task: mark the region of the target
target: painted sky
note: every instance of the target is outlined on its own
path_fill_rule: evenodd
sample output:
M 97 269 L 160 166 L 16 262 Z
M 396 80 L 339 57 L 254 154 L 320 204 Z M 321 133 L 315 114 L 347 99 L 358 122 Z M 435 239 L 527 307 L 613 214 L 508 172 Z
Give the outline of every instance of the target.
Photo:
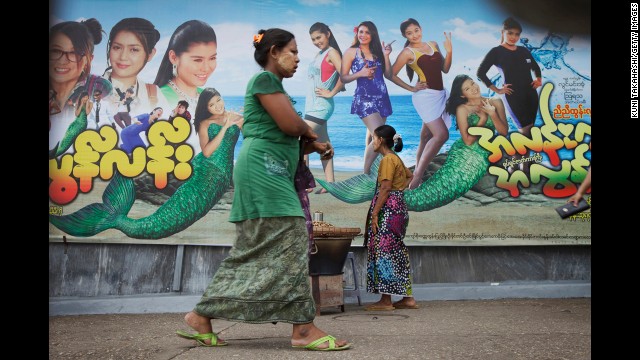
M 312 23 L 319 21 L 329 25 L 343 51 L 351 45 L 354 38 L 353 29 L 359 22 L 367 20 L 374 22 L 379 29 L 381 40 L 388 42 L 395 40 L 391 60 L 395 60 L 405 40 L 400 33 L 399 24 L 410 16 L 419 21 L 423 29 L 423 40 L 436 40 L 443 51 L 444 32 L 452 32 L 453 60 L 451 71 L 444 77 L 445 87 L 449 87 L 454 75 L 466 73 L 474 77 L 478 65 L 486 53 L 500 42 L 501 22 L 510 15 L 489 0 L 423 0 L 419 1 L 339 0 L 191 0 L 183 2 L 172 0 L 57 0 L 51 8 L 50 24 L 70 20 L 76 21 L 93 17 L 99 20 L 107 34 L 94 51 L 93 73 L 101 75 L 106 67 L 106 39 L 112 26 L 125 17 L 141 17 L 150 20 L 161 33 L 161 38 L 156 46 L 157 54 L 140 75 L 144 81 L 153 82 L 171 34 L 183 22 L 194 19 L 205 21 L 214 28 L 218 39 L 218 67 L 205 85 L 215 87 L 224 95 L 244 95 L 247 80 L 260 68 L 253 59 L 252 37 L 261 28 L 279 27 L 291 31 L 296 37 L 301 60 L 298 72 L 284 83 L 285 89 L 293 96 L 304 96 L 307 85 L 307 67 L 318 50 L 310 41 L 308 30 Z M 578 72 L 591 75 L 591 38 L 583 36 L 572 36 L 569 47 L 573 49 L 565 58 Z M 547 33 L 546 29 L 522 22 L 523 28 L 522 37 L 529 38 L 531 44 L 537 44 Z M 387 84 L 390 94 L 409 94 L 388 80 Z M 340 96 L 351 96 L 356 85 L 352 82 Z M 398 74 L 407 82 L 405 71 Z

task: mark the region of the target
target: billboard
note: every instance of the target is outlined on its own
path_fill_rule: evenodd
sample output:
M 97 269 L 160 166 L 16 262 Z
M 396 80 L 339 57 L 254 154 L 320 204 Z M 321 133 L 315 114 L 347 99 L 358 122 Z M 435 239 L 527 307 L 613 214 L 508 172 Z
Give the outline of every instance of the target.
M 447 137 L 424 167 L 423 183 L 405 192 L 411 216 L 405 242 L 410 245 L 582 245 L 591 243 L 591 210 L 562 219 L 554 209 L 566 203 L 584 180 L 591 162 L 591 37 L 568 26 L 566 31 L 530 22 L 489 0 L 398 2 L 349 0 L 305 1 L 192 1 L 178 6 L 168 1 L 132 0 L 126 1 L 60 0 L 51 7 L 49 53 L 49 241 L 192 244 L 233 244 L 236 227 L 227 220 L 233 200 L 232 161 L 242 145 L 242 134 L 237 134 L 208 157 L 201 154 L 207 135 L 196 132 L 196 110 L 204 89 L 216 88 L 228 112 L 242 116 L 246 83 L 260 69 L 254 59 L 252 42 L 260 29 L 283 28 L 295 34 L 300 60 L 296 75 L 282 82 L 298 113 L 304 114 L 309 90 L 314 84 L 308 72 L 320 53 L 308 31 L 314 22 L 327 24 L 342 53 L 355 42 L 354 28 L 364 21 L 375 23 L 380 40 L 392 45 L 390 64 L 397 62 L 407 40 L 400 24 L 410 17 L 418 21 L 428 57 L 439 51 L 448 68 L 441 72 L 443 89 L 449 97 L 456 77 L 465 74 L 477 84 L 483 98 L 494 99 L 504 106 L 507 133 L 471 124 L 462 130 L 454 113 L 446 127 Z M 308 161 L 317 179 L 327 187 L 329 193 L 310 193 L 311 210 L 324 212 L 324 220 L 336 226 L 363 228 L 375 180 L 375 173 L 363 174 L 367 129 L 359 116 L 351 111 L 356 84 L 352 82 L 334 96 L 334 111 L 325 126 L 336 153 L 333 160 L 335 182 L 327 184 L 321 160 L 313 154 Z M 386 79 L 392 112 L 385 121 L 402 134 L 404 149 L 399 154 L 406 165 L 413 168 L 422 157 L 429 135 L 412 92 Z M 502 23 L 512 16 L 521 26 L 514 45 L 528 68 L 535 103 L 527 105 L 536 112 L 529 127 L 517 113 L 525 100 L 508 97 L 525 91 L 504 81 L 509 75 L 508 65 L 490 62 L 491 52 L 509 39 Z M 420 77 L 410 77 L 403 65 L 396 76 L 413 87 Z M 475 139 L 472 145 L 464 143 L 469 136 Z M 590 191 L 584 197 L 590 205 Z

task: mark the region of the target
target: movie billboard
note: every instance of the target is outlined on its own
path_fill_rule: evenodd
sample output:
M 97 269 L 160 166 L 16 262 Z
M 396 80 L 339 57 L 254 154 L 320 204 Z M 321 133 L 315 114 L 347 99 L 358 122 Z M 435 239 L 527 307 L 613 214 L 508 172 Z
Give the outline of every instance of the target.
M 49 241 L 229 245 L 235 241 L 235 224 L 228 221 L 234 197 L 233 166 L 245 139 L 241 130 L 219 136 L 220 126 L 209 126 L 217 119 L 243 122 L 247 82 L 261 69 L 253 55 L 262 30 L 279 27 L 294 34 L 298 60 L 294 75 L 281 81 L 294 109 L 335 151 L 329 160 L 312 153 L 307 158 L 317 186 L 308 190 L 311 213 L 322 213 L 324 223 L 339 227 L 363 227 L 375 192 L 379 159 L 372 150 L 370 126 L 383 123 L 393 125 L 403 142 L 399 156 L 415 176 L 404 192 L 410 219 L 404 242 L 410 245 L 474 246 L 591 244 L 590 174 L 591 154 L 591 35 L 568 28 L 564 31 L 523 19 L 491 0 L 396 2 L 363 0 L 235 1 L 59 0 L 50 8 L 49 55 Z M 574 213 L 570 201 L 578 192 L 588 209 Z M 361 94 L 378 89 L 382 95 L 371 103 L 361 101 Z M 361 234 L 352 244 L 363 244 Z

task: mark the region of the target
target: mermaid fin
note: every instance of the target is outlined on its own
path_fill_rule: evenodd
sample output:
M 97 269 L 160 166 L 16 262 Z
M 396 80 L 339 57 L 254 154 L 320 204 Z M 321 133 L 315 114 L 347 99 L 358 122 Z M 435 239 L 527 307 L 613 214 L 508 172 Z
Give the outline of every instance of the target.
M 135 200 L 135 191 L 133 179 L 124 177 L 117 172 L 115 172 L 102 197 L 103 203 L 92 203 L 73 213 L 68 215 L 59 216 L 51 215 L 49 217 L 50 222 L 59 229 L 72 236 L 87 237 L 95 235 L 105 230 L 116 227 L 116 223 L 120 217 L 126 217 L 132 206 Z
M 316 178 L 315 180 L 330 193 L 335 197 L 345 202 L 352 204 L 364 202 L 373 199 L 381 156 L 377 156 L 373 163 L 369 174 L 360 174 L 345 180 L 337 182 L 329 182 Z

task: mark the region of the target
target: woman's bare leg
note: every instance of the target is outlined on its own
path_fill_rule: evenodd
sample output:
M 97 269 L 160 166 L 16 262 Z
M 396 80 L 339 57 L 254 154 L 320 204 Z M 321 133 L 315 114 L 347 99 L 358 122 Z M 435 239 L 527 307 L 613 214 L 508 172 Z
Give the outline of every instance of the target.
M 444 144 L 449 138 L 449 132 L 447 127 L 441 117 L 435 120 L 425 124 L 429 131 L 433 136 L 428 140 L 417 164 L 414 170 L 414 177 L 409 185 L 409 189 L 414 189 L 421 185 L 423 181 L 422 178 L 429 164 L 433 159 Z
M 381 117 L 379 113 L 374 113 L 370 115 L 362 118 L 362 120 L 372 137 L 373 136 L 375 129 L 380 126 L 386 124 L 386 117 Z M 377 155 L 373 149 L 373 143 L 370 141 L 365 150 L 364 173 L 369 175 L 371 166 Z
M 422 124 L 419 143 L 417 150 L 416 157 L 416 166 L 419 162 L 422 154 L 427 143 L 430 139 L 433 136 L 424 122 Z

